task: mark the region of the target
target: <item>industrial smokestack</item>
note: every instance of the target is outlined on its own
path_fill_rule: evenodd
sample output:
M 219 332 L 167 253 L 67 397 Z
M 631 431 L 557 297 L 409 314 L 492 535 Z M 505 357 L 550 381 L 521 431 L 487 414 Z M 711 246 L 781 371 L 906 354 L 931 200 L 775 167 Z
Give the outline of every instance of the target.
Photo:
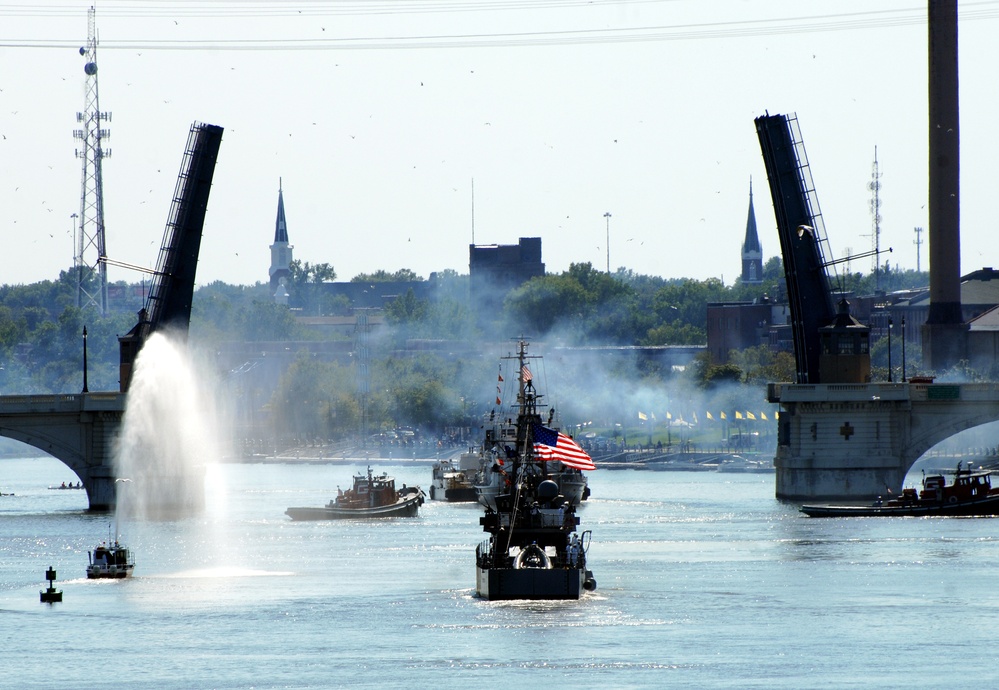
M 923 329 L 924 361 L 933 369 L 942 370 L 954 365 L 966 356 L 966 331 L 961 308 L 960 259 L 960 178 L 958 31 L 957 0 L 928 0 L 928 27 L 929 205 L 930 304 L 927 321 Z

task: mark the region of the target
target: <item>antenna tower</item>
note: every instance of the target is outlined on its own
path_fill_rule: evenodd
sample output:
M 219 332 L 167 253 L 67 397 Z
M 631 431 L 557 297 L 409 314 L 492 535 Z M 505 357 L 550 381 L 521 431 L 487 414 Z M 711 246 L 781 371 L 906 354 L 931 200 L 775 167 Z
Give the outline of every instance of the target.
M 921 237 L 921 235 L 925 230 L 921 227 L 915 227 L 914 231 L 916 235 L 916 239 L 912 242 L 916 246 L 917 256 L 917 264 L 916 271 L 921 273 L 921 263 L 920 259 L 921 253 L 921 246 L 924 242 Z
M 871 182 L 868 183 L 868 189 L 872 191 L 872 197 L 870 203 L 870 209 L 873 217 L 872 240 L 873 257 L 872 259 L 875 276 L 875 287 L 876 291 L 880 291 L 880 268 L 879 264 L 880 242 L 880 223 L 882 219 L 880 212 L 881 202 L 879 192 L 881 188 L 879 166 L 877 156 L 877 147 L 875 147 L 875 153 L 872 171 Z
M 76 113 L 78 128 L 73 131 L 74 138 L 81 142 L 75 153 L 82 163 L 81 203 L 78 221 L 78 244 L 75 250 L 74 264 L 77 277 L 77 307 L 84 308 L 92 306 L 99 308 L 103 316 L 107 313 L 107 294 L 106 255 L 102 177 L 102 160 L 111 155 L 111 150 L 102 148 L 102 140 L 110 136 L 110 131 L 101 127 L 104 121 L 110 122 L 112 113 L 100 111 L 98 92 L 97 44 L 95 7 L 88 9 L 88 44 L 78 50 L 85 60 L 84 71 L 86 78 L 86 102 L 84 111 Z

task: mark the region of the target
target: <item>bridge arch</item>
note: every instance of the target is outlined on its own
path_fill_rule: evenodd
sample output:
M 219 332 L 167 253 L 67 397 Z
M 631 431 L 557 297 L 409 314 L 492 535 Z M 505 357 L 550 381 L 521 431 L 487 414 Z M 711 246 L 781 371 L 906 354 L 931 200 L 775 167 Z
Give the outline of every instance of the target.
M 982 413 L 965 418 L 953 419 L 948 423 L 944 423 L 937 425 L 927 433 L 919 435 L 912 435 L 910 444 L 906 449 L 906 457 L 912 457 L 913 463 L 937 445 L 965 431 L 999 421 L 995 415 Z
M 79 477 L 86 473 L 84 457 L 72 447 L 67 447 L 57 435 L 31 432 L 26 432 L 19 429 L 0 426 L 0 436 L 18 441 L 39 450 L 63 463 Z
M 89 510 L 104 511 L 115 508 L 115 473 L 113 465 L 113 452 L 124 414 L 125 393 L 84 393 L 75 395 L 7 396 L 0 398 L 0 435 L 32 446 L 61 461 L 77 474 L 86 489 Z

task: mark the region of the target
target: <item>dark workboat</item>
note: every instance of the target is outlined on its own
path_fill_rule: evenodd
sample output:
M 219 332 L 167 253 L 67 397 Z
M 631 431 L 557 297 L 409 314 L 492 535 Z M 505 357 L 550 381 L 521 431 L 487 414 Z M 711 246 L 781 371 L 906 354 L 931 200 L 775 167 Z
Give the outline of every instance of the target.
M 959 462 L 952 484 L 947 484 L 943 474 L 924 476 L 922 489 L 905 488 L 899 496 L 884 500 L 880 498 L 871 505 L 805 505 L 799 510 L 811 517 L 926 516 L 990 516 L 999 515 L 999 489 L 991 487 L 990 472 L 984 471 L 962 470 Z
M 294 520 L 331 520 L 335 519 L 415 517 L 424 501 L 424 495 L 419 487 L 403 487 L 397 490 L 395 484 L 395 479 L 384 473 L 375 476 L 369 466 L 366 474 L 354 475 L 353 486 L 346 491 L 339 491 L 336 498 L 323 507 L 289 507 L 285 513 Z
M 118 579 L 131 577 L 135 564 L 129 549 L 116 540 L 96 547 L 93 552 L 88 552 L 89 563 L 86 570 L 87 579 Z
M 116 515 L 113 536 L 111 530 L 111 524 L 108 525 L 108 539 L 97 546 L 93 552 L 88 552 L 88 565 L 86 569 L 86 575 L 88 579 L 119 579 L 131 577 L 135 564 L 134 559 L 129 549 L 121 543 L 120 533 L 117 516 Z M 115 483 L 126 482 L 130 480 L 118 478 Z
M 595 469 L 591 459 L 570 437 L 551 427 L 554 411 L 549 412 L 547 423 L 543 424 L 540 412 L 542 396 L 536 392 L 528 362 L 527 344 L 522 341 L 514 358 L 518 366 L 517 414 L 511 448 L 496 463 L 494 470 L 500 489 L 489 503 L 484 502 L 485 514 L 479 521 L 490 537 L 476 548 L 476 592 L 481 597 L 492 600 L 528 599 L 547 600 L 580 598 L 584 591 L 594 591 L 597 582 L 585 563 L 591 532 L 577 533 L 576 503 L 569 501 L 550 468 L 550 463 L 590 470 Z

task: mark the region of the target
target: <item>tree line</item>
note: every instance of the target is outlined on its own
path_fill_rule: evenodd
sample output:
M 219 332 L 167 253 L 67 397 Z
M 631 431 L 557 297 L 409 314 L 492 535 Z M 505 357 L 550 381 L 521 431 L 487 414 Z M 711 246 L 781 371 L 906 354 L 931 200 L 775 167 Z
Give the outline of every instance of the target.
M 778 256 L 765 263 L 762 285 L 725 284 L 717 278 L 701 280 L 640 275 L 623 268 L 609 274 L 587 263 L 573 264 L 564 272 L 534 278 L 507 293 L 500 309 L 485 315 L 468 301 L 468 276 L 447 270 L 435 275 L 434 298 L 419 300 L 411 290 L 385 307 L 386 335 L 373 340 L 368 392 L 360 396 L 354 366 L 302 355 L 294 360 L 267 398 L 273 434 L 307 438 L 333 438 L 406 426 L 442 431 L 470 427 L 477 415 L 488 414 L 494 362 L 476 356 L 457 360 L 444 354 L 422 353 L 406 357 L 392 356 L 414 341 L 429 340 L 474 343 L 505 341 L 519 335 L 564 346 L 705 345 L 707 303 L 782 298 L 784 277 Z M 118 390 L 118 337 L 133 328 L 141 299 L 122 300 L 104 317 L 96 309 L 76 306 L 76 272 L 67 269 L 57 279 L 27 285 L 0 285 L 0 395 L 80 392 L 83 375 L 83 327 L 87 328 L 89 390 Z M 336 302 L 321 286 L 337 277 L 331 265 L 294 262 L 291 269 L 288 306 L 274 303 L 268 284 L 244 286 L 213 282 L 196 289 L 188 344 L 208 362 L 223 343 L 272 341 L 298 343 L 348 336 L 326 336 L 303 325 L 297 315 L 349 313 L 349 305 Z M 704 356 L 679 373 L 649 361 L 616 362 L 601 372 L 601 384 L 639 391 L 670 390 L 664 399 L 684 400 L 692 408 L 710 403 L 734 408 L 759 406 L 765 381 L 793 380 L 793 359 L 761 347 L 737 354 L 728 365 L 715 366 Z M 620 401 L 595 402 L 586 390 L 593 372 L 583 370 L 569 376 L 562 412 L 576 424 L 597 419 L 612 426 L 622 414 Z M 885 268 L 876 277 L 884 290 L 926 285 L 926 274 Z M 407 269 L 354 276 L 357 282 L 423 280 Z M 852 274 L 843 281 L 859 294 L 873 286 L 875 275 Z M 120 282 L 121 294 L 142 294 L 138 286 Z M 222 382 L 227 372 L 212 372 Z

